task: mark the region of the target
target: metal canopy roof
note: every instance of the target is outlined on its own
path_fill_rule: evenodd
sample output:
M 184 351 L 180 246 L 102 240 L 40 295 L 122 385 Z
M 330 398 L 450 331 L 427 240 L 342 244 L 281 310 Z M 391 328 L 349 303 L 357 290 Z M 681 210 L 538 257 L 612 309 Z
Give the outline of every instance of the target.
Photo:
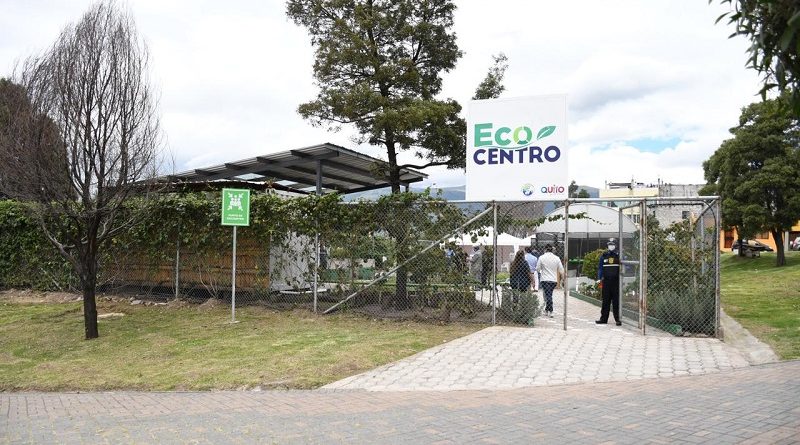
M 386 170 L 387 162 L 329 143 L 317 145 L 222 164 L 210 167 L 196 169 L 168 176 L 170 180 L 180 182 L 205 182 L 224 179 L 231 180 L 266 181 L 291 181 L 294 188 L 315 187 L 320 194 L 325 189 L 339 192 L 344 194 L 389 187 L 388 173 L 377 173 Z M 421 172 L 405 168 L 400 170 L 400 184 L 406 186 L 411 183 L 421 181 L 428 176 Z

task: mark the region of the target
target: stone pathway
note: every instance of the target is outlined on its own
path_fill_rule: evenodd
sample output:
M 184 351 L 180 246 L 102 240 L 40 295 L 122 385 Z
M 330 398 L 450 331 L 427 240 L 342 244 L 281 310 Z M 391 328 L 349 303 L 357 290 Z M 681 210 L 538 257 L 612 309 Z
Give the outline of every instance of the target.
M 175 393 L 110 392 L 106 393 L 0 393 L 0 444 L 120 444 L 251 444 L 495 444 L 499 443 L 574 444 L 792 444 L 800 441 L 800 360 L 703 375 L 619 382 L 523 388 L 510 391 L 397 392 L 341 391 L 294 391 Z
M 706 374 L 746 367 L 750 364 L 740 351 L 716 339 L 677 337 L 652 329 L 643 337 L 628 319 L 622 327 L 594 324 L 600 310 L 594 305 L 569 297 L 568 328 L 563 330 L 563 294 L 555 296 L 555 318 L 540 317 L 533 328 L 495 326 L 422 352 L 413 356 L 328 385 L 324 389 L 358 389 L 372 391 L 466 390 L 505 389 L 539 386 L 634 380 Z

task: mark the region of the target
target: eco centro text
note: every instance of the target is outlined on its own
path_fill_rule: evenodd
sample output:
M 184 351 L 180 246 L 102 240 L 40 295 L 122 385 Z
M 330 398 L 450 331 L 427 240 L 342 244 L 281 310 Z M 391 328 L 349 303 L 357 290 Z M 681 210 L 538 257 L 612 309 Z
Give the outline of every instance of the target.
M 483 123 L 474 125 L 474 144 L 477 149 L 473 153 L 473 160 L 476 165 L 495 165 L 500 164 L 556 162 L 562 155 L 558 146 L 550 145 L 543 149 L 539 146 L 529 145 L 534 136 L 532 130 L 526 126 L 520 126 L 513 130 L 508 127 L 501 127 L 493 132 L 491 123 Z M 537 135 L 537 140 L 548 136 L 554 132 L 555 126 L 548 126 L 541 129 Z

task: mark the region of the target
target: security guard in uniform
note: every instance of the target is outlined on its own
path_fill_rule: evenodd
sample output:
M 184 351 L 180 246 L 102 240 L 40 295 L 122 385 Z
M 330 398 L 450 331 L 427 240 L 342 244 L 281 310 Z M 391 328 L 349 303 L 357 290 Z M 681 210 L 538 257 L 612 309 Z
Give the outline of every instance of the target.
M 601 255 L 599 262 L 598 278 L 600 281 L 602 296 L 601 318 L 595 322 L 598 324 L 607 324 L 609 315 L 609 305 L 613 310 L 613 314 L 617 326 L 621 326 L 621 322 L 619 304 L 620 257 L 616 250 L 616 243 L 614 238 L 610 238 L 607 244 L 608 250 Z

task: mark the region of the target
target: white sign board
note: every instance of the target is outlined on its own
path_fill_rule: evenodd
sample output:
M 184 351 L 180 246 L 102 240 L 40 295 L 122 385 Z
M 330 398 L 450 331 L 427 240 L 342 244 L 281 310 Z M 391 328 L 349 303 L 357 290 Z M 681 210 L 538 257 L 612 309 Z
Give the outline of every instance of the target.
M 470 101 L 467 122 L 466 185 L 466 199 L 477 201 L 547 201 L 562 200 L 568 198 L 568 168 L 566 95 L 550 95 L 532 97 Z

